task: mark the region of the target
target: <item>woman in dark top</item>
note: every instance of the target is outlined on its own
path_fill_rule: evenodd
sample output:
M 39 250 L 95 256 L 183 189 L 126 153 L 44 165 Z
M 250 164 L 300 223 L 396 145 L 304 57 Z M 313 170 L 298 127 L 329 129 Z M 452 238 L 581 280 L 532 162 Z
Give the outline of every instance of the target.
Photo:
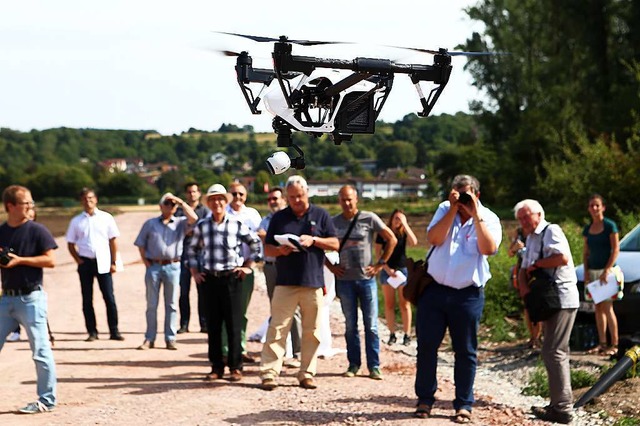
M 405 278 L 405 282 L 398 286 L 399 303 L 398 303 L 403 325 L 404 334 L 403 345 L 409 345 L 411 338 L 411 327 L 412 313 L 410 303 L 405 299 L 401 290 L 406 283 L 407 269 L 405 265 L 406 259 L 406 246 L 407 242 L 411 245 L 416 245 L 418 241 L 416 236 L 408 224 L 406 217 L 402 210 L 397 209 L 392 212 L 388 222 L 388 225 L 394 233 L 397 239 L 397 244 L 391 256 L 380 273 L 380 279 L 382 286 L 385 302 L 385 316 L 390 333 L 388 344 L 394 344 L 398 340 L 395 334 L 396 328 L 395 319 L 396 289 L 386 281 L 391 277 L 396 277 L 396 271 L 401 271 Z M 383 252 L 385 241 L 379 235 L 376 239 L 376 251 L 378 255 Z
M 615 222 L 605 217 L 604 212 L 606 208 L 602 196 L 595 194 L 589 198 L 588 211 L 592 220 L 590 224 L 586 225 L 583 230 L 584 244 L 583 260 L 584 266 L 584 280 L 586 284 L 598 280 L 604 284 L 607 280 L 607 276 L 613 274 L 619 275 L 619 268 L 615 267 L 615 262 L 619 252 L 619 245 L 618 228 Z M 600 344 L 588 352 L 611 356 L 617 354 L 618 336 L 618 328 L 617 319 L 613 307 L 613 301 L 622 297 L 621 287 L 618 294 L 595 305 L 595 313 L 596 325 Z M 585 300 L 592 300 L 591 295 L 585 285 Z M 611 337 L 611 348 L 607 344 L 607 327 Z M 619 277 L 619 282 L 623 281 Z

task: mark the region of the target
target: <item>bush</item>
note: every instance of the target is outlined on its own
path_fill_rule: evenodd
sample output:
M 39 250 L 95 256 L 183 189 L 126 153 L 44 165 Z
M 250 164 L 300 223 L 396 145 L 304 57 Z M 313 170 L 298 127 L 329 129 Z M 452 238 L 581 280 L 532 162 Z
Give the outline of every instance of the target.
M 522 395 L 533 396 L 537 395 L 545 398 L 549 398 L 549 389 L 547 373 L 540 360 L 534 371 L 530 374 L 528 384 L 522 389 Z M 598 376 L 585 370 L 572 369 L 570 372 L 572 389 L 575 389 L 591 387 L 596 383 Z

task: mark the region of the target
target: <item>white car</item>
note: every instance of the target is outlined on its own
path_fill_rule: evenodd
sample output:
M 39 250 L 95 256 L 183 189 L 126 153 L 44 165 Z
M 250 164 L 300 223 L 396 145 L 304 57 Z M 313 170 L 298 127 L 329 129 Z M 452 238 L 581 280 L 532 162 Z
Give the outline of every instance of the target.
M 616 263 L 621 267 L 625 278 L 624 297 L 620 300 L 614 301 L 614 307 L 619 325 L 619 334 L 626 335 L 640 333 L 640 223 L 624 236 L 620 242 L 620 252 Z M 584 270 L 583 265 L 579 265 L 576 269 L 576 273 L 578 278 L 578 286 L 580 293 L 580 301 L 579 315 L 584 317 L 586 315 L 594 312 L 593 303 L 584 301 Z

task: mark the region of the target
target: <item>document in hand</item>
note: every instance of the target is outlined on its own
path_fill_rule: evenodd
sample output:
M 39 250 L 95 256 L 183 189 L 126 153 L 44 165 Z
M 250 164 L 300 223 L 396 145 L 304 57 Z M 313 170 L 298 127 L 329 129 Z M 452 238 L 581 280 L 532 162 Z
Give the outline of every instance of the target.
M 390 285 L 394 288 L 397 288 L 402 284 L 406 282 L 407 278 L 400 270 L 396 270 L 396 274 L 395 277 L 390 276 L 387 281 L 389 285 Z
M 275 240 L 280 244 L 288 246 L 293 248 L 295 252 L 302 251 L 307 251 L 300 243 L 300 239 L 298 235 L 288 233 L 286 234 L 274 235 Z
M 587 284 L 586 285 L 592 297 L 594 303 L 597 304 L 613 296 L 618 293 L 619 287 L 616 276 L 612 274 L 607 275 L 607 279 L 606 283 L 601 283 L 599 279 L 596 280 Z

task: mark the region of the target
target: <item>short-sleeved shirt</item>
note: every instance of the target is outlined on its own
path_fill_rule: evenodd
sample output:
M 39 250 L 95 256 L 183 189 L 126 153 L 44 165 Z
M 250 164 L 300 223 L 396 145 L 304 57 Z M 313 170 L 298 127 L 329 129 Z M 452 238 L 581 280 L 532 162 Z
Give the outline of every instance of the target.
M 262 218 L 258 211 L 254 208 L 243 205 L 240 210 L 236 211 L 228 204 L 226 208 L 226 213 L 235 218 L 248 227 L 253 232 L 257 232 L 259 226 Z M 248 244 L 242 243 L 242 254 L 244 260 L 251 257 L 251 250 Z
M 94 259 L 96 259 L 99 274 L 109 273 L 111 264 L 116 259 L 111 259 L 111 254 L 109 241 L 120 236 L 115 220 L 111 214 L 96 208 L 91 216 L 85 210 L 71 219 L 66 235 L 67 242 L 75 245 L 79 256 Z
M 534 263 L 540 258 L 540 249 L 542 246 L 542 258 L 546 258 L 559 253 L 565 255 L 568 259 L 567 265 L 560 266 L 554 269 L 545 269 L 549 274 L 553 273 L 559 292 L 561 306 L 563 309 L 578 308 L 579 304 L 579 295 L 576 284 L 577 278 L 569 244 L 563 231 L 557 224 L 549 224 L 546 220 L 542 220 L 534 231 L 528 235 L 526 242 L 527 249 L 524 255 L 521 268 L 526 269 Z M 549 225 L 544 233 L 544 240 L 542 240 L 544 228 Z
M 611 255 L 611 250 L 612 250 L 610 238 L 611 235 L 619 232 L 617 225 L 614 221 L 605 217 L 604 220 L 604 227 L 603 231 L 597 234 L 593 234 L 589 233 L 590 224 L 586 225 L 583 230 L 582 234 L 586 239 L 589 250 L 589 256 L 587 261 L 588 269 L 604 269 Z
M 144 224 L 134 243 L 135 246 L 144 248 L 146 258 L 157 260 L 171 260 L 180 258 L 183 250 L 183 243 L 188 223 L 186 217 L 176 217 L 172 215 L 167 224 L 163 222 L 162 216 L 157 217 L 147 220 Z
M 304 234 L 324 238 L 337 236 L 330 216 L 327 211 L 310 203 L 309 208 L 302 217 L 298 218 L 289 207 L 275 213 L 271 220 L 265 240 L 265 244 L 279 245 L 273 236 L 289 233 L 300 236 Z M 323 268 L 325 255 L 323 250 L 311 245 L 306 252 L 293 252 L 286 256 L 277 256 L 276 261 L 276 268 L 277 272 L 276 285 L 291 285 L 315 288 L 322 288 L 324 284 Z
M 6 222 L 0 226 L 0 246 L 13 249 L 14 253 L 19 256 L 28 257 L 32 257 L 41 255 L 50 250 L 58 247 L 53 237 L 46 227 L 39 223 L 31 221 L 29 221 L 17 227 L 11 227 Z M 42 284 L 43 276 L 43 268 L 20 265 L 12 268 L 1 268 L 2 288 L 15 290 L 22 289 L 32 289 Z
M 473 218 L 469 218 L 464 224 L 457 213 L 444 241 L 441 245 L 434 247 L 428 262 L 428 273 L 433 277 L 435 281 L 443 285 L 458 289 L 466 288 L 470 286 L 483 287 L 491 277 L 487 256 L 480 253 L 478 245 L 478 238 Z M 499 218 L 491 211 L 478 202 L 478 211 L 497 247 L 501 244 L 502 230 Z M 449 201 L 444 201 L 439 206 L 433 218 L 428 227 L 429 230 L 444 217 L 451 207 Z
M 406 244 L 407 238 L 406 234 L 400 235 L 396 234 L 397 243 L 392 253 L 387 262 L 387 264 L 390 268 L 395 269 L 406 268 Z M 381 244 L 383 249 L 386 245 L 386 241 L 382 237 L 381 235 L 377 235 L 375 242 L 377 244 Z
M 343 246 L 340 252 L 340 266 L 345 268 L 344 275 L 337 279 L 342 280 L 361 280 L 370 278 L 365 271 L 366 267 L 371 265 L 372 261 L 372 254 L 373 236 L 378 232 L 385 228 L 385 224 L 375 213 L 361 210 L 356 223 Z M 346 219 L 341 213 L 332 218 L 338 238 L 342 241 L 353 219 Z

